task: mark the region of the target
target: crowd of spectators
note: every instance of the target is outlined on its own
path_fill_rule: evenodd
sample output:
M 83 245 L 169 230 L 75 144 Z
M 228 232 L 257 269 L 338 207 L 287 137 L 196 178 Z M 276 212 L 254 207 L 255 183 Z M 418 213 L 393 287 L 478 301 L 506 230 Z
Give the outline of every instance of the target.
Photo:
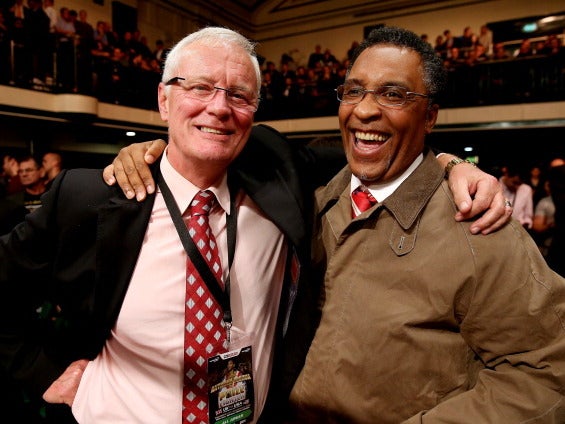
M 528 165 L 524 163 L 509 163 L 498 168 L 499 181 L 505 197 L 513 204 L 513 218 L 517 219 L 530 234 L 538 246 L 539 250 L 554 270 L 565 276 L 565 265 L 563 261 L 565 245 L 563 245 L 565 232 L 563 217 L 564 209 L 563 200 L 565 196 L 565 159 L 561 157 L 555 157 L 547 163 L 536 163 Z M 497 169 L 492 169 L 493 174 L 497 173 Z
M 20 0 L 16 0 L 13 5 L 0 7 L 0 83 L 48 91 L 76 92 L 94 95 L 102 101 L 150 109 L 157 108 L 153 89 L 160 79 L 160 68 L 168 50 L 160 39 L 151 50 L 146 39 L 138 30 L 118 34 L 107 22 L 99 21 L 94 27 L 90 24 L 85 10 L 75 11 L 65 7 L 55 8 L 52 0 Z M 565 91 L 564 62 L 564 49 L 557 35 L 523 40 L 519 47 L 509 43 L 493 42 L 493 34 L 484 24 L 477 35 L 467 26 L 460 35 L 453 35 L 449 28 L 435 38 L 434 48 L 450 72 L 448 92 L 451 103 L 441 105 L 445 107 L 508 103 L 524 100 L 554 100 L 552 96 L 562 96 Z M 265 57 L 262 63 L 263 77 L 260 106 L 257 115 L 257 120 L 335 115 L 338 104 L 335 97 L 335 89 L 344 78 L 351 55 L 358 43 L 354 41 L 348 51 L 336 56 L 330 49 L 317 44 L 305 63 L 295 62 L 291 54 L 283 54 L 279 61 Z M 532 61 L 543 57 L 544 63 Z
M 26 153 L 18 155 L 12 152 L 2 152 L 2 168 L 0 172 L 0 234 L 4 234 L 10 231 L 15 225 L 23 220 L 26 215 L 41 206 L 41 195 L 50 188 L 52 182 L 62 169 L 62 157 L 60 153 L 50 151 L 43 154 L 41 158 Z
M 460 36 L 454 36 L 449 29 L 436 37 L 434 48 L 449 72 L 449 97 L 453 103 L 444 106 L 474 105 L 512 102 L 516 100 L 525 100 L 537 93 L 541 100 L 551 100 L 551 96 L 563 97 L 565 66 L 565 50 L 556 34 L 534 40 L 524 39 L 518 48 L 511 43 L 493 42 L 493 34 L 484 24 L 477 35 L 467 26 Z M 326 116 L 335 114 L 337 109 L 334 90 L 344 78 L 351 55 L 358 44 L 355 40 L 341 61 L 328 49 L 323 49 L 321 45 L 316 45 L 306 64 L 295 63 L 289 54 L 282 55 L 278 70 L 274 61 L 266 61 L 263 74 L 262 104 L 258 112 L 259 117 L 286 118 L 305 116 Z M 530 59 L 543 59 L 544 63 L 534 62 Z M 428 36 L 422 33 L 422 38 L 427 40 Z M 482 64 L 491 66 L 476 66 Z
M 156 85 L 160 77 L 161 66 L 167 51 L 162 41 L 158 40 L 152 50 L 148 45 L 147 39 L 137 30 L 117 33 L 108 22 L 98 21 L 94 27 L 89 21 L 86 9 L 77 11 L 64 6 L 56 9 L 53 0 L 28 0 L 26 5 L 23 0 L 16 0 L 12 5 L 0 7 L 0 84 L 9 84 L 38 90 L 92 94 L 107 102 L 136 104 L 140 107 L 155 108 L 154 90 L 151 99 L 143 93 L 150 84 Z

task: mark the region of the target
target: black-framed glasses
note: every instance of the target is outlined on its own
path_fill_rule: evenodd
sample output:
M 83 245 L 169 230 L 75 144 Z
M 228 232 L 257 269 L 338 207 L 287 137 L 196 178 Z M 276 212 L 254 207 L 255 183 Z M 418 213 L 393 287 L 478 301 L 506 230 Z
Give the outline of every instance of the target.
M 176 84 L 182 88 L 188 97 L 205 102 L 211 101 L 218 91 L 223 91 L 229 104 L 236 109 L 254 112 L 257 111 L 260 98 L 250 91 L 240 88 L 226 88 L 218 87 L 208 83 L 199 81 L 190 81 L 181 77 L 174 77 L 164 83 L 166 86 Z
M 360 86 L 352 85 L 339 85 L 336 90 L 338 100 L 343 103 L 353 105 L 360 103 L 364 98 L 367 93 L 372 93 L 377 103 L 386 107 L 400 107 L 404 105 L 408 102 L 418 97 L 424 98 L 428 98 L 429 96 L 425 94 L 409 91 L 405 88 L 400 86 L 382 86 L 372 90 L 366 89 Z

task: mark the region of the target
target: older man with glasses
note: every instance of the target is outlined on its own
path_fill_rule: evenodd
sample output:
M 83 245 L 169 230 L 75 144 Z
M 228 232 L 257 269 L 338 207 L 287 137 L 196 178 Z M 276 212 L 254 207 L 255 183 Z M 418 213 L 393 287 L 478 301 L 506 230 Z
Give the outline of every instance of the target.
M 72 406 L 73 418 L 84 423 L 148 422 L 178 422 L 203 423 L 222 421 L 258 422 L 264 409 L 275 357 L 276 340 L 281 339 L 291 295 L 304 273 L 299 272 L 299 257 L 305 250 L 305 228 L 299 172 L 291 161 L 280 161 L 274 167 L 273 153 L 293 157 L 288 145 L 278 143 L 273 130 L 262 129 L 275 143 L 268 146 L 257 142 L 248 146 L 246 155 L 240 155 L 249 138 L 259 97 L 261 71 L 251 42 L 235 32 L 225 28 L 207 28 L 185 37 L 169 52 L 158 94 L 160 114 L 169 126 L 169 145 L 161 163 L 153 168 L 160 190 L 143 205 L 125 198 L 120 189 L 105 186 L 99 170 L 62 170 L 44 199 L 44 207 L 0 241 L 1 330 L 0 359 L 7 371 L 51 404 L 62 403 Z M 222 385 L 220 372 L 228 358 L 244 370 L 237 393 Z M 28 314 L 44 299 L 54 306 L 55 316 L 40 325 L 28 319 Z M 270 164 L 249 167 L 255 157 Z M 31 296 L 37 281 L 42 281 L 42 290 Z

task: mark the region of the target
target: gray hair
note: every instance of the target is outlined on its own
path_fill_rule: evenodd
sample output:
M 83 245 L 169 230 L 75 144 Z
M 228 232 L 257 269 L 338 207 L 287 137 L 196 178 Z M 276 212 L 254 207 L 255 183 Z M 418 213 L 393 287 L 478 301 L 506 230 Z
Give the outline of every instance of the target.
M 227 28 L 221 27 L 207 27 L 188 35 L 178 42 L 167 55 L 163 71 L 162 81 L 166 82 L 175 76 L 187 47 L 191 44 L 202 41 L 211 48 L 220 46 L 233 45 L 243 48 L 248 54 L 253 65 L 255 71 L 257 83 L 257 93 L 260 93 L 261 83 L 261 72 L 255 50 L 256 44 L 237 32 Z

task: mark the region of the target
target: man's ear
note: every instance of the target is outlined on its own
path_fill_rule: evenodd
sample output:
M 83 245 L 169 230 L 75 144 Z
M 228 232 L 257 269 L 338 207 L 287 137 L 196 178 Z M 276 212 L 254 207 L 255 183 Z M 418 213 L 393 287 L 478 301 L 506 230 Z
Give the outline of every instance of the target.
M 161 117 L 163 121 L 168 121 L 168 97 L 169 91 L 163 82 L 160 82 L 158 88 L 158 104 Z
M 428 109 L 427 113 L 425 126 L 426 134 L 429 134 L 432 130 L 436 123 L 439 110 L 439 106 L 437 104 L 433 104 Z

